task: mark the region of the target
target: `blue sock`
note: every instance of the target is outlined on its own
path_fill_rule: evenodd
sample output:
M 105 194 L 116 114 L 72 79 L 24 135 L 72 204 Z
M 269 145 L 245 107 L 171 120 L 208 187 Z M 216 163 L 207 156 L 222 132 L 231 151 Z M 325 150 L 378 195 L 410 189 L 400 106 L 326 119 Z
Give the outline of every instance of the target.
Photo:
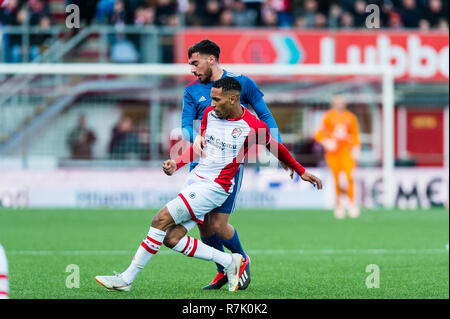
M 241 254 L 244 258 L 245 261 L 247 257 L 245 253 L 240 242 L 236 229 L 235 230 L 233 237 L 231 239 L 223 241 L 223 245 L 233 253 L 237 253 Z
M 217 235 L 218 234 L 215 234 L 207 238 L 201 237 L 202 242 L 209 246 L 210 246 L 223 252 L 224 252 L 222 241 Z M 216 262 L 218 272 L 224 273 L 224 267 L 221 265 L 217 263 Z

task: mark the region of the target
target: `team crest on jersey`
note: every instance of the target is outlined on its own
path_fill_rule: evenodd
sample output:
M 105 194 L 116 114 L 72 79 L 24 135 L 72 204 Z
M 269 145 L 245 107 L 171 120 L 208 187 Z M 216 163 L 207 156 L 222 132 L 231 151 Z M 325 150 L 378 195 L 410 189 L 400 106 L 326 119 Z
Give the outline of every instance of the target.
M 234 137 L 232 138 L 237 138 L 242 134 L 242 130 L 239 128 L 234 128 L 234 129 L 231 134 Z

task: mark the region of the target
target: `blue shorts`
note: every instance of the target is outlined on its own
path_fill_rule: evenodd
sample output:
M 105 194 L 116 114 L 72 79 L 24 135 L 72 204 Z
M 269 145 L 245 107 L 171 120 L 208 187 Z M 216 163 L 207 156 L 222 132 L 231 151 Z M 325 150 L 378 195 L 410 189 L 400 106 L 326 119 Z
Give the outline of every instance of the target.
M 242 182 L 243 176 L 243 171 L 244 169 L 243 164 L 241 164 L 234 178 L 235 178 L 234 184 L 233 191 L 228 197 L 224 203 L 221 206 L 214 209 L 210 212 L 217 212 L 221 213 L 230 214 L 235 211 L 235 205 L 237 201 L 238 194 L 240 190 Z M 190 168 L 190 170 L 194 169 L 198 163 L 191 163 Z

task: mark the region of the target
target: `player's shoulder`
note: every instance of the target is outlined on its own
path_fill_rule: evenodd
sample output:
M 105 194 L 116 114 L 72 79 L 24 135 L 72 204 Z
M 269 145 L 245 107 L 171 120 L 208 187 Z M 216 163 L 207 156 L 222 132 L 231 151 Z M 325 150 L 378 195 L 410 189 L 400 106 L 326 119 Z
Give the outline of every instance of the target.
M 357 120 L 357 119 L 356 115 L 352 112 L 348 110 L 345 111 L 345 116 L 350 119 L 353 120 Z
M 206 115 L 206 116 L 214 110 L 212 106 L 210 105 L 207 107 L 206 107 L 203 113 L 203 118 L 208 118 L 204 116 Z
M 240 73 L 238 73 L 227 71 L 226 70 L 226 75 L 227 77 L 231 77 L 235 78 L 239 80 L 239 79 L 244 76 Z
M 241 73 L 236 73 L 227 71 L 226 77 L 227 76 L 232 77 L 236 79 L 240 82 L 241 85 L 245 85 L 254 84 L 255 82 L 249 77 Z
M 333 109 L 328 109 L 330 110 L 326 110 L 323 114 L 323 119 L 328 119 L 336 116 L 336 111 Z
M 190 91 L 197 88 L 201 86 L 201 81 L 199 80 L 195 80 L 191 82 L 186 85 L 185 88 L 186 91 Z
M 250 127 L 255 128 L 268 128 L 266 123 L 263 121 L 259 119 L 246 108 L 244 106 L 244 112 L 243 119 Z

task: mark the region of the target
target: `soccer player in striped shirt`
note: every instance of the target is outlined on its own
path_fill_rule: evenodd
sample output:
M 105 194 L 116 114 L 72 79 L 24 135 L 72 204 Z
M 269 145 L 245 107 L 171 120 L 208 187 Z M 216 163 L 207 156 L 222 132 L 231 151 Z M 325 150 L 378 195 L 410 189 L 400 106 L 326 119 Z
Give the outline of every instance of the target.
M 177 225 L 181 225 L 189 231 L 196 225 L 204 222 L 206 214 L 223 204 L 234 190 L 235 184 L 234 177 L 250 147 L 255 144 L 265 145 L 268 150 L 300 175 L 302 179 L 322 190 L 322 182 L 316 177 L 308 173 L 291 155 L 284 146 L 271 137 L 267 125 L 259 120 L 240 104 L 241 85 L 237 80 L 231 77 L 225 77 L 215 82 L 210 94 L 212 99 L 211 106 L 207 107 L 203 115 L 199 134 L 205 139 L 206 143 L 202 154 L 195 153 L 193 145 L 176 159 L 171 159 L 164 162 L 163 167 L 164 172 L 170 176 L 178 169 L 200 156 L 199 163 L 189 174 L 186 182 L 178 196 L 161 209 L 153 219 L 147 237 L 143 240 L 130 265 L 123 273 L 118 273 L 114 276 L 99 276 L 95 278 L 99 283 L 109 289 L 129 291 L 134 280 L 138 274 L 158 251 L 163 243 L 170 248 L 187 256 L 213 261 L 223 266 L 227 277 L 229 291 L 236 291 L 244 258 L 241 254 L 235 253 L 229 254 L 214 248 L 196 239 L 186 235 L 179 240 L 170 239 L 166 238 L 167 233 Z
M 191 71 L 198 79 L 185 87 L 183 99 L 182 122 L 183 138 L 194 144 L 194 149 L 200 150 L 205 141 L 198 138 L 198 128 L 193 124 L 201 119 L 205 110 L 211 103 L 210 91 L 215 81 L 225 77 L 232 77 L 239 81 L 241 86 L 240 103 L 247 108 L 251 106 L 258 116 L 269 128 L 275 139 L 281 144 L 281 140 L 277 125 L 263 98 L 263 94 L 252 79 L 242 74 L 235 74 L 221 68 L 219 63 L 220 47 L 215 43 L 209 40 L 202 40 L 189 48 L 188 55 Z M 237 170 L 234 180 L 236 185 L 231 194 L 221 206 L 214 209 L 211 213 L 207 215 L 204 223 L 198 225 L 201 239 L 206 244 L 224 252 L 224 246 L 232 252 L 244 255 L 243 275 L 239 283 L 239 289 L 246 289 L 250 282 L 250 260 L 244 250 L 235 227 L 228 222 L 230 215 L 234 211 L 243 175 L 243 166 Z M 202 289 L 219 289 L 228 281 L 221 265 L 217 264 L 217 274 L 210 283 Z M 181 238 L 188 232 L 181 225 L 169 232 L 169 237 Z M 192 170 L 198 163 L 192 162 L 190 169 Z M 280 163 L 287 170 L 286 164 Z M 294 171 L 290 170 L 291 179 Z

